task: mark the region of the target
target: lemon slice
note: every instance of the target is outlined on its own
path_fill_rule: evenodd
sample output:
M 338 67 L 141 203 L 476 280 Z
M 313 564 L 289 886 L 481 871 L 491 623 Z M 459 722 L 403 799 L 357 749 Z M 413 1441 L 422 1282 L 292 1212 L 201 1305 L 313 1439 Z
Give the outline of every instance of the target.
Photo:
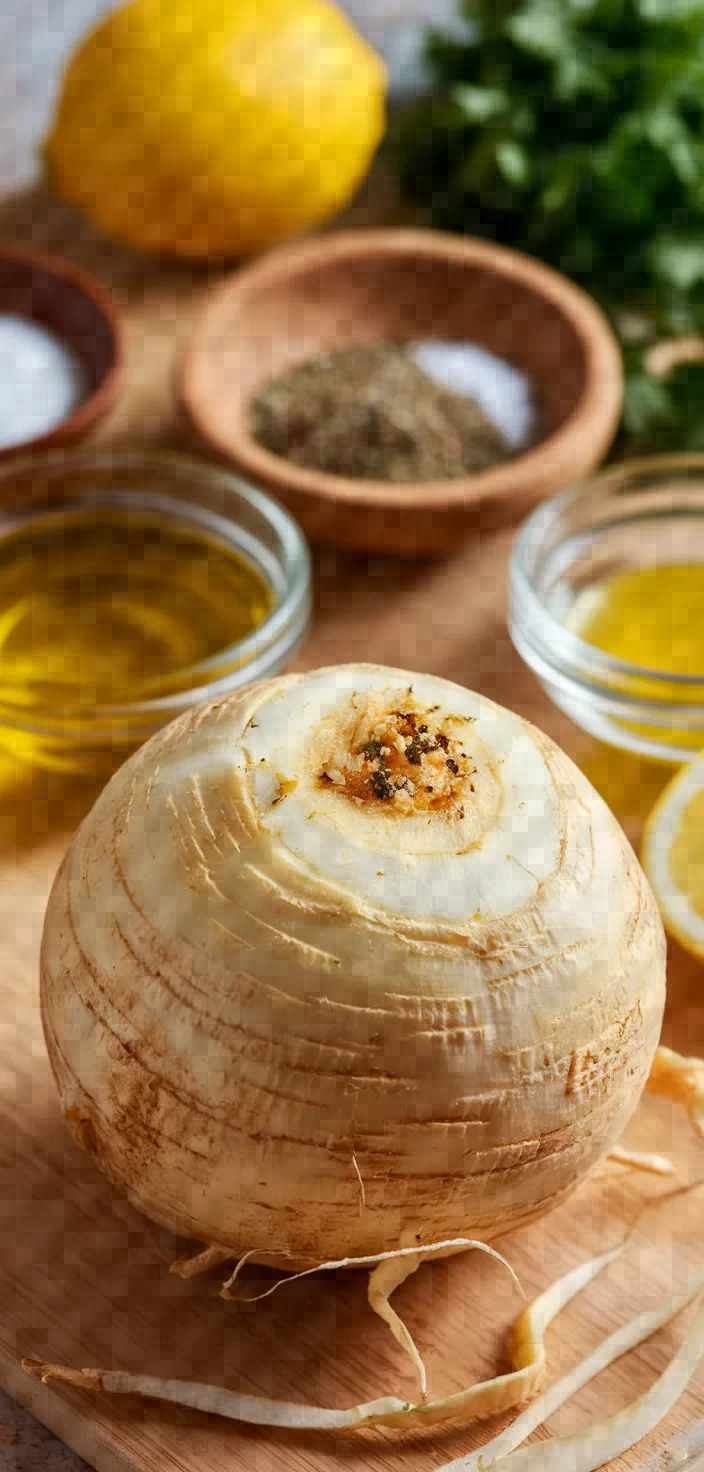
M 642 864 L 658 902 L 667 930 L 692 954 L 704 960 L 704 752 L 691 763 L 680 769 L 660 795 L 645 825 L 641 856 Z

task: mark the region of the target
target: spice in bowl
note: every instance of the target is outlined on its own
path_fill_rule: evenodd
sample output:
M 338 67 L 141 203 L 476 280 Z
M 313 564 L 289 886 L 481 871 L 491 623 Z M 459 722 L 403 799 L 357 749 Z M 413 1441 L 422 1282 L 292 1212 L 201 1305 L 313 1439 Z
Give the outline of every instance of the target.
M 510 365 L 470 343 L 402 343 L 383 341 L 368 345 L 357 345 L 300 362 L 261 388 L 252 405 L 253 436 L 268 450 L 294 463 L 338 476 L 402 483 L 450 480 L 485 470 L 510 458 L 534 439 L 537 421 L 530 384 Z

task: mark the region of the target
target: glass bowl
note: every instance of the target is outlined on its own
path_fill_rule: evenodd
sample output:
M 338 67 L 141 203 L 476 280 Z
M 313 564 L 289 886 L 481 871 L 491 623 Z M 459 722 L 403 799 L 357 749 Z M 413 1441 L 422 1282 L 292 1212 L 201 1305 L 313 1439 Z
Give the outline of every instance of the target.
M 166 452 L 79 452 L 29 456 L 0 469 L 0 547 L 29 524 L 48 526 L 82 510 L 128 508 L 160 518 L 237 554 L 268 584 L 272 608 L 257 628 L 202 662 L 192 664 L 169 683 L 169 694 L 128 704 L 23 709 L 22 685 L 13 683 L 12 662 L 8 659 L 0 688 L 0 748 L 20 760 L 51 769 L 81 771 L 91 754 L 122 758 L 166 722 L 199 703 L 225 695 L 250 682 L 273 674 L 286 667 L 306 632 L 310 611 L 310 559 L 306 541 L 296 522 L 275 500 L 248 485 L 225 469 L 189 456 Z
M 514 645 L 554 703 L 582 729 L 613 746 L 653 758 L 680 763 L 691 759 L 704 745 L 704 671 L 685 675 L 625 662 L 592 646 L 569 627 L 578 602 L 614 575 L 665 564 L 701 564 L 704 581 L 704 455 L 677 455 L 627 461 L 544 503 L 525 522 L 515 542 L 511 558 L 509 628 Z

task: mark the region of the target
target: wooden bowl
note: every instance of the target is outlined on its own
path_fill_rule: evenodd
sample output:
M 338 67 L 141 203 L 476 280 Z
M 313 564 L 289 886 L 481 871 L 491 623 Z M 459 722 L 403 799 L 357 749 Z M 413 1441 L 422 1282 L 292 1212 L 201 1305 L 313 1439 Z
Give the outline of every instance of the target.
M 0 243 L 0 312 L 25 317 L 45 327 L 74 353 L 82 364 L 85 390 L 75 408 L 57 424 L 42 434 L 0 448 L 0 459 L 40 449 L 63 446 L 83 435 L 112 404 L 118 391 L 123 363 L 122 331 L 117 309 L 109 296 L 87 273 L 64 260 L 20 247 Z
M 180 370 L 180 395 L 199 433 L 247 478 L 273 491 L 296 516 L 310 538 L 356 548 L 413 555 L 441 552 L 451 548 L 476 519 L 477 503 L 495 497 L 543 498 L 592 472 L 605 453 L 618 427 L 622 397 L 622 368 L 619 347 L 601 311 L 590 298 L 561 275 L 527 257 L 484 241 L 424 230 L 386 229 L 337 233 L 275 252 L 220 283 L 209 296 Z M 388 338 L 469 340 L 504 358 L 532 379 L 542 402 L 546 434 L 539 444 L 497 467 L 450 481 L 391 485 L 384 482 L 340 477 L 297 466 L 265 449 L 253 439 L 249 424 L 250 403 L 262 384 L 308 356 Z

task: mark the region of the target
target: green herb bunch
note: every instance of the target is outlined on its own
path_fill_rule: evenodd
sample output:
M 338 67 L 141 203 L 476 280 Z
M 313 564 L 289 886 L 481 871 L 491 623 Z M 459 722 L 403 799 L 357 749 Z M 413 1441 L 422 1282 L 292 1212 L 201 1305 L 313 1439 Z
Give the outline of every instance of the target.
M 580 283 L 602 302 L 625 337 L 633 327 L 633 311 L 644 341 L 657 334 L 701 331 L 704 326 L 704 0 L 463 0 L 466 34 L 430 35 L 426 51 L 434 89 L 401 120 L 396 137 L 405 187 L 430 207 L 436 224 L 493 238 L 548 261 Z M 689 415 L 676 408 L 677 382 L 690 371 L 683 369 L 667 384 L 649 379 L 642 368 L 640 350 L 629 346 L 625 428 L 644 445 L 653 437 L 662 444 L 676 421 L 679 444 L 688 439 Z

